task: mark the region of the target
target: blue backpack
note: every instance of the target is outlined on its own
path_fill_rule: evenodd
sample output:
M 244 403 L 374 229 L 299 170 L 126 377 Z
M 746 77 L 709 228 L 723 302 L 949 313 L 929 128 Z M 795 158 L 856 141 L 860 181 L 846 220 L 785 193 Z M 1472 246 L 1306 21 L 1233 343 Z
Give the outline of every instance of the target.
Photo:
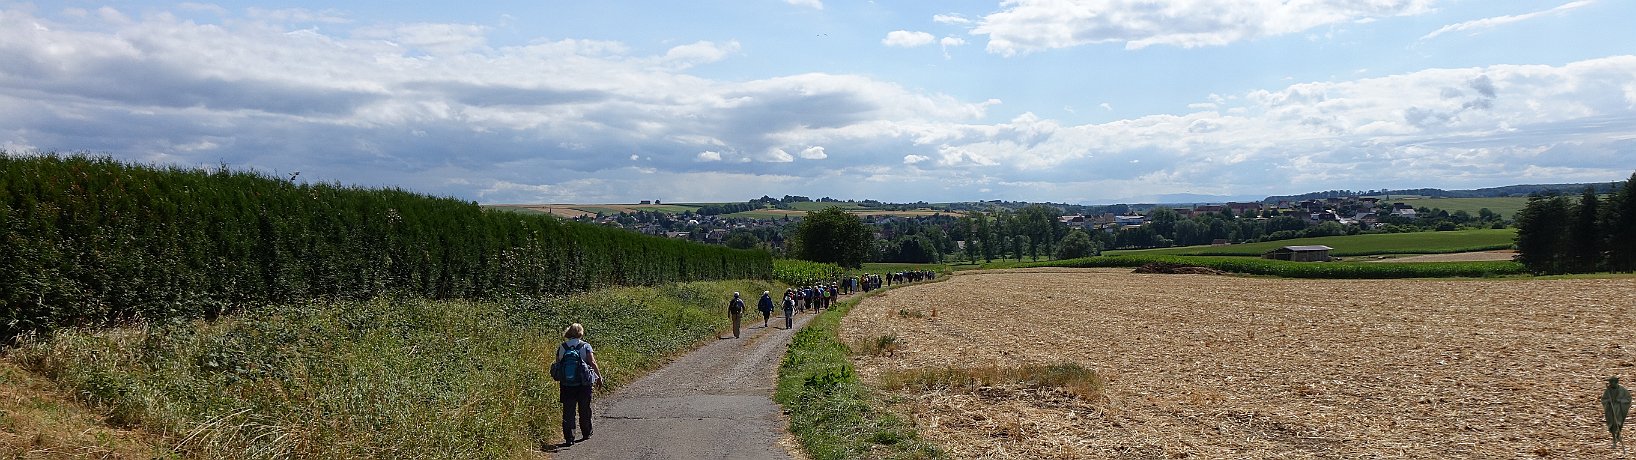
M 569 348 L 565 342 L 561 347 L 563 351 L 553 364 L 550 371 L 553 379 L 560 382 L 562 386 L 583 386 L 591 384 L 590 369 L 580 354 L 584 344 Z

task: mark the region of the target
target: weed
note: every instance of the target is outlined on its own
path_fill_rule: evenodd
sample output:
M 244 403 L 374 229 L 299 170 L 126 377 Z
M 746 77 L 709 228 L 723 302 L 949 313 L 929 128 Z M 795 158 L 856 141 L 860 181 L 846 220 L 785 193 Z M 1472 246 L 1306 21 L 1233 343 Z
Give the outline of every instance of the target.
M 951 367 L 887 372 L 880 381 L 884 388 L 897 390 L 908 389 L 928 389 L 969 392 L 985 387 L 1016 385 L 1027 387 L 1057 389 L 1071 394 L 1083 400 L 1093 401 L 1101 398 L 1106 379 L 1095 372 L 1076 363 L 1062 363 L 1046 365 L 1026 365 L 1018 367 L 1003 367 L 995 366 L 964 368 Z

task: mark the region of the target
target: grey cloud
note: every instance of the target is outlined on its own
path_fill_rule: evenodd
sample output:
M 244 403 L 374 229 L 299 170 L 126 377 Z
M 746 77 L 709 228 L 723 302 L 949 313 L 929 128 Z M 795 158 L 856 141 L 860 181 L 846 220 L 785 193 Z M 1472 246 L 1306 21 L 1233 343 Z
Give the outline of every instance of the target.
M 1469 82 L 1469 86 L 1484 97 L 1489 98 L 1496 98 L 1496 90 L 1491 79 L 1485 74 L 1480 75 Z
M 417 81 L 403 84 L 403 88 L 414 91 L 442 94 L 462 104 L 474 106 L 541 106 L 596 102 L 608 99 L 610 95 L 605 91 L 582 89 L 571 90 L 542 88 L 531 88 L 503 85 L 481 85 L 461 82 L 439 81 Z

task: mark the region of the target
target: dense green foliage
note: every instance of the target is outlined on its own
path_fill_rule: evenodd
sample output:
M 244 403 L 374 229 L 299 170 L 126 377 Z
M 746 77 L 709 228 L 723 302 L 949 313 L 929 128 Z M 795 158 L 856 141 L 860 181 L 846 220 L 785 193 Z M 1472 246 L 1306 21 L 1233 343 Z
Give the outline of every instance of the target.
M 845 267 L 855 268 L 860 266 L 868 256 L 873 235 L 858 216 L 846 212 L 838 207 L 829 207 L 822 210 L 807 213 L 798 228 L 794 240 L 797 250 L 793 252 L 801 259 L 817 262 L 836 264 Z
M 939 458 L 942 453 L 919 437 L 911 424 L 892 414 L 878 409 L 881 405 L 872 390 L 859 380 L 849 358 L 850 350 L 838 337 L 840 319 L 863 298 L 887 290 L 877 290 L 842 302 L 812 320 L 794 336 L 781 364 L 775 399 L 788 411 L 791 430 L 811 458 L 818 460 L 868 458 Z
M 1427 254 L 1450 253 L 1503 249 L 1511 248 L 1516 234 L 1514 229 L 1480 229 L 1442 232 L 1387 233 L 1348 235 L 1250 243 L 1221 246 L 1198 246 L 1145 250 L 1107 251 L 1108 255 L 1132 254 L 1157 255 L 1250 256 L 1259 256 L 1271 250 L 1290 245 L 1323 245 L 1332 247 L 1331 256 L 1354 256 L 1388 254 Z
M 1526 272 L 1520 263 L 1507 261 L 1487 262 L 1386 263 L 1374 262 L 1298 262 L 1241 257 L 1216 257 L 1128 254 L 1020 264 L 1014 267 L 1136 267 L 1155 262 L 1170 263 L 1188 266 L 1201 266 L 1229 272 L 1256 275 L 1266 275 L 1290 278 L 1373 279 L 1403 278 L 1474 277 L 1487 277 L 1522 274 Z
M 1099 248 L 1097 243 L 1093 242 L 1087 233 L 1080 229 L 1072 229 L 1064 238 L 1056 253 L 1056 259 L 1068 259 L 1093 256 L 1099 254 Z
M 771 275 L 771 256 L 764 252 L 731 250 L 509 212 L 489 212 L 472 203 L 405 192 L 321 184 L 297 184 L 253 173 L 125 165 L 106 158 L 10 155 L 0 151 L 0 308 L 0 342 L 19 333 L 68 325 L 207 316 L 245 306 L 316 298 L 363 299 L 391 293 L 433 298 L 497 298 L 513 295 L 562 294 L 615 285 L 643 285 L 690 280 L 766 278 Z
M 776 259 L 774 263 L 773 274 L 774 279 L 783 283 L 794 286 L 807 286 L 834 281 L 848 274 L 848 270 L 837 265 L 833 264 L 790 259 Z
M 1538 195 L 1532 196 L 1517 218 L 1518 233 L 1516 239 L 1520 260 L 1535 274 L 1587 273 L 1606 270 L 1623 272 L 1636 271 L 1636 173 L 1604 201 L 1595 189 L 1587 189 L 1576 199 L 1558 195 Z
M 555 385 L 546 372 L 566 324 L 583 323 L 611 391 L 660 364 L 670 355 L 714 337 L 727 320 L 719 311 L 726 292 L 773 290 L 768 282 L 692 282 L 609 289 L 544 300 L 448 301 L 379 298 L 367 301 L 315 302 L 265 308 L 219 319 L 143 325 L 129 329 L 61 330 L 52 338 L 13 349 L 8 358 L 71 389 L 79 398 L 105 411 L 114 426 L 143 428 L 168 447 L 196 458 L 534 458 L 540 442 L 560 442 L 560 412 Z

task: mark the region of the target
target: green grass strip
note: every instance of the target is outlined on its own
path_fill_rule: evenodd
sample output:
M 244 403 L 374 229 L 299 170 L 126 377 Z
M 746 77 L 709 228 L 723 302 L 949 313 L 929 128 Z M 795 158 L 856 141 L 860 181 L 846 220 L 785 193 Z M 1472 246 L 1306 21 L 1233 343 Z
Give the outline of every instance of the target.
M 822 313 L 794 336 L 780 368 L 775 400 L 789 412 L 791 430 L 811 458 L 819 460 L 865 458 L 904 459 L 942 458 L 945 454 L 919 437 L 911 423 L 890 412 L 878 409 L 884 405 L 874 391 L 860 381 L 850 360 L 850 350 L 838 337 L 839 321 L 861 300 L 886 291 L 882 289 L 839 302 L 836 307 Z

